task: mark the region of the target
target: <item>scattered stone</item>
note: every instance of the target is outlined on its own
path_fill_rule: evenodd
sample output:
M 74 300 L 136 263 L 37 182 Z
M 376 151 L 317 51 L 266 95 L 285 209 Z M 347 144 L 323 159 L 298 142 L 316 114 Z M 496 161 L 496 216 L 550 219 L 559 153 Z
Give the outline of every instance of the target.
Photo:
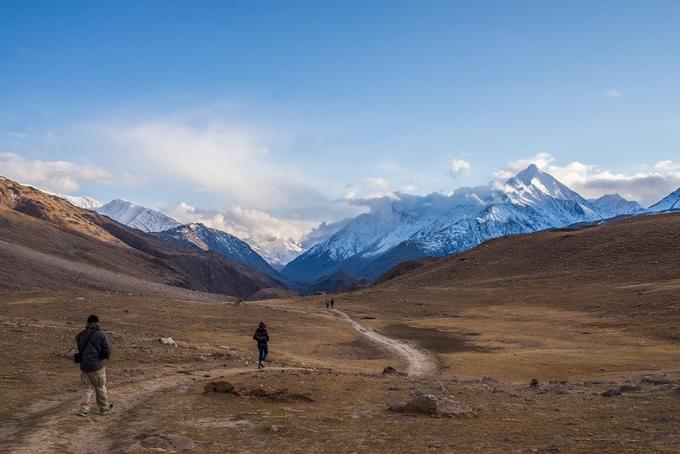
M 171 346 L 177 348 L 178 346 L 175 340 L 171 337 L 162 337 L 158 339 L 161 344 Z
M 662 374 L 653 374 L 642 377 L 641 382 L 656 385 L 664 385 L 673 383 L 669 378 Z
M 470 407 L 463 403 L 449 398 L 441 397 L 430 394 L 421 394 L 414 397 L 411 401 L 405 403 L 393 404 L 388 409 L 395 412 L 406 413 L 421 414 L 430 416 L 443 417 L 470 417 L 474 416 L 474 412 Z
M 563 395 L 568 394 L 570 393 L 570 389 L 566 386 L 562 384 L 550 384 L 546 386 L 542 389 L 543 394 L 544 393 L 550 393 L 558 395 Z
M 382 373 L 383 374 L 396 374 L 398 370 L 391 366 L 386 366 L 388 367 L 385 367 Z
M 492 384 L 498 384 L 498 381 L 492 377 L 484 376 L 481 380 L 481 384 L 489 385 Z
M 539 381 L 535 378 L 533 378 L 530 383 L 530 387 L 533 388 L 538 388 L 539 384 Z
M 613 389 L 609 389 L 603 392 L 601 395 L 605 397 L 612 397 L 621 395 L 623 393 L 618 389 L 617 389 L 611 388 Z
M 639 391 L 640 387 L 636 385 L 630 384 L 622 384 L 618 389 L 621 393 L 634 392 Z

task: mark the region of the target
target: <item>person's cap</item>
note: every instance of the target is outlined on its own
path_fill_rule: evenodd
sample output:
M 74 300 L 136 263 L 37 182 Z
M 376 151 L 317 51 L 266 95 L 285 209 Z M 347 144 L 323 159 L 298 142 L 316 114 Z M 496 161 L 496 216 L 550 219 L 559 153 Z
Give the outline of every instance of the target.
M 260 328 L 264 328 L 266 326 L 264 322 L 260 322 L 259 325 Z
M 95 315 L 90 315 L 87 320 L 87 323 L 98 323 L 99 321 L 98 317 Z

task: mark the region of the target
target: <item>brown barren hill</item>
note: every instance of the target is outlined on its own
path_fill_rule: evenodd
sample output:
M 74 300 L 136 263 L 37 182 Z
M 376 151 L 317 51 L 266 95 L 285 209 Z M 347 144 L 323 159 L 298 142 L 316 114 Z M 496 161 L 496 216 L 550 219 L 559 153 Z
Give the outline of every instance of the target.
M 561 229 L 495 239 L 487 242 L 471 250 L 438 260 L 427 259 L 420 265 L 402 270 L 397 267 L 386 274 L 381 281 L 383 287 L 445 287 L 476 284 L 493 285 L 505 285 L 509 282 L 517 283 L 528 282 L 614 283 L 627 284 L 653 282 L 680 278 L 680 213 L 632 217 L 604 224 L 575 229 Z
M 257 270 L 214 253 L 168 243 L 154 236 L 126 226 L 95 212 L 75 207 L 65 200 L 2 178 L 0 184 L 0 291 L 34 291 L 88 289 L 125 291 L 143 291 L 145 282 L 238 297 L 248 297 L 264 289 L 283 286 Z M 151 286 L 154 292 L 159 288 Z

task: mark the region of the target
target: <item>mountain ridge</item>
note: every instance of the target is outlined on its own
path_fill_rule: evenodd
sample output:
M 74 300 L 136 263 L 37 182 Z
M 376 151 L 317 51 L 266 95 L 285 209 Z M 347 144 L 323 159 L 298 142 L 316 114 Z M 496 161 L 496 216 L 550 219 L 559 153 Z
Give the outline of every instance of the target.
M 627 201 L 619 195 L 607 195 L 594 200 L 588 200 L 533 164 L 496 186 L 459 189 L 449 196 L 434 194 L 422 197 L 397 194 L 398 200 L 380 199 L 371 206 L 371 212 L 358 216 L 330 238 L 314 246 L 283 268 L 282 274 L 304 291 L 306 283 L 319 282 L 337 273 L 362 279 L 374 280 L 403 261 L 420 259 L 424 257 L 442 257 L 472 248 L 490 239 L 582 224 L 601 222 L 618 216 L 642 214 L 647 212 L 635 202 Z

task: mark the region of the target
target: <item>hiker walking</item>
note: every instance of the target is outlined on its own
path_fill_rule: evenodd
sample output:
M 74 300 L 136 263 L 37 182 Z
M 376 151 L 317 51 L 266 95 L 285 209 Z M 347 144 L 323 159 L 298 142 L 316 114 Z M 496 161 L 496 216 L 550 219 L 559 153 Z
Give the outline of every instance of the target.
M 264 362 L 266 361 L 268 353 L 268 348 L 269 336 L 264 322 L 260 322 L 258 327 L 253 335 L 253 339 L 257 341 L 257 344 L 259 353 L 258 368 L 264 367 Z
M 331 298 L 330 301 L 330 308 L 333 309 L 334 307 L 334 299 Z
M 90 315 L 87 320 L 87 324 L 84 330 L 77 335 L 75 339 L 78 353 L 74 357 L 75 362 L 80 364 L 81 376 L 82 396 L 81 407 L 78 415 L 83 417 L 88 415 L 90 408 L 90 401 L 93 393 L 96 393 L 96 402 L 101 414 L 109 414 L 114 406 L 108 403 L 106 384 L 106 374 L 105 365 L 110 356 L 112 348 L 110 338 L 101 330 L 97 315 Z
M 326 309 L 329 309 L 330 307 L 330 303 L 328 299 L 325 300 L 325 305 Z

